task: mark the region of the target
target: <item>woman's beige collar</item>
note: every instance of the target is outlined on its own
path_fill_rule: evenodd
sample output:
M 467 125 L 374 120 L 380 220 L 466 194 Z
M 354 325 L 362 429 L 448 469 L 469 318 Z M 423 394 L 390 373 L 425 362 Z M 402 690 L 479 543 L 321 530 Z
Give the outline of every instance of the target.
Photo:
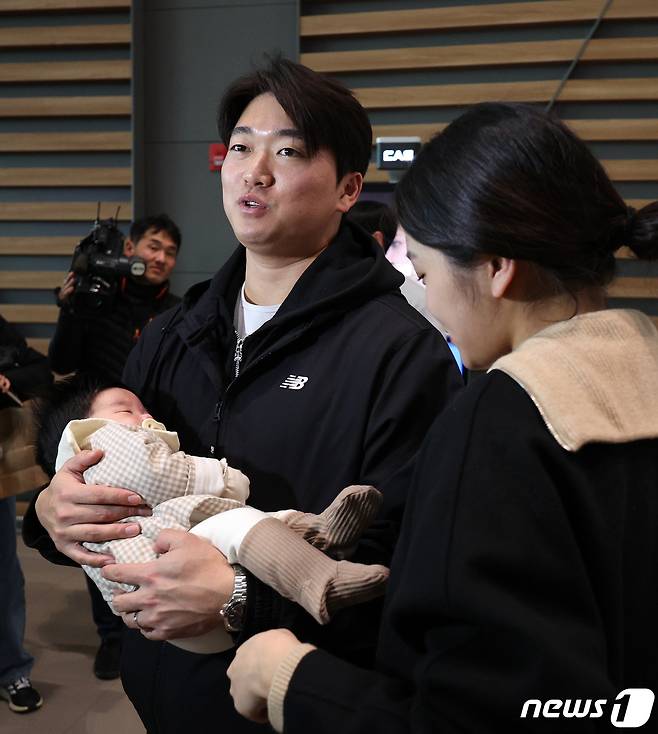
M 514 379 L 531 397 L 553 437 L 565 450 L 574 451 L 591 442 L 621 443 L 658 437 L 658 332 L 649 318 L 636 310 L 607 310 L 588 313 L 551 325 L 528 339 L 513 352 L 497 360 L 490 369 L 504 372 Z

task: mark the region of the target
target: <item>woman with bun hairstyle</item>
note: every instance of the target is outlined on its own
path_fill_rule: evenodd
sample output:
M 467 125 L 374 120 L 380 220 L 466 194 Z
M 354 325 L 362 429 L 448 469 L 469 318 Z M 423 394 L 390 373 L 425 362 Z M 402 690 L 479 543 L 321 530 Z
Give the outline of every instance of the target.
M 658 717 L 652 696 L 658 689 L 658 334 L 650 318 L 632 309 L 605 310 L 605 287 L 615 272 L 615 251 L 626 244 L 640 258 L 658 257 L 658 203 L 636 211 L 627 207 L 588 148 L 560 120 L 521 104 L 482 104 L 471 109 L 425 146 L 396 191 L 397 207 L 415 267 L 426 283 L 429 309 L 449 331 L 469 368 L 485 370 L 435 422 L 420 453 L 391 570 L 374 671 L 360 669 L 302 642 L 287 630 L 270 630 L 245 642 L 229 672 L 236 707 L 242 714 L 286 732 L 471 733 L 601 731 L 625 724 L 656 732 Z

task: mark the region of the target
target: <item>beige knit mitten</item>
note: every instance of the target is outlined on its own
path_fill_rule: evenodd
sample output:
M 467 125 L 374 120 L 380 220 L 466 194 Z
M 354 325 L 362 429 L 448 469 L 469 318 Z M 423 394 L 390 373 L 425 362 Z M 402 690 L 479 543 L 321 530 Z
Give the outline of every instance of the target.
M 381 493 L 372 486 L 360 485 L 352 485 L 342 490 L 328 507 L 321 514 L 290 512 L 280 519 L 305 540 L 324 552 L 339 558 L 344 558 L 357 543 L 363 532 L 372 522 L 379 509 L 382 499 Z
M 239 561 L 260 580 L 287 598 L 299 604 L 321 624 L 326 624 L 334 613 L 342 608 L 362 603 L 383 595 L 389 572 L 386 567 L 378 565 L 366 565 L 333 560 L 311 545 L 292 529 L 275 518 L 267 518 L 257 523 L 247 534 L 239 548 Z

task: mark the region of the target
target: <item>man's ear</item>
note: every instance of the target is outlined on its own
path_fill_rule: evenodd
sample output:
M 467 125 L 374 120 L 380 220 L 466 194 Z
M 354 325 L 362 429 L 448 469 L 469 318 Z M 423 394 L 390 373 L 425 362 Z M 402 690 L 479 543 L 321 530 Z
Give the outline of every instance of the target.
M 517 274 L 517 263 L 514 259 L 496 256 L 491 258 L 488 263 L 486 268 L 490 292 L 493 298 L 499 299 L 509 295 L 510 290 Z
M 363 184 L 363 174 L 356 172 L 352 172 L 345 175 L 338 185 L 339 195 L 339 200 L 337 206 L 337 210 L 345 214 L 357 201 L 361 192 Z
M 126 257 L 130 257 L 134 255 L 135 251 L 135 247 L 130 239 L 126 239 L 124 243 L 124 254 Z

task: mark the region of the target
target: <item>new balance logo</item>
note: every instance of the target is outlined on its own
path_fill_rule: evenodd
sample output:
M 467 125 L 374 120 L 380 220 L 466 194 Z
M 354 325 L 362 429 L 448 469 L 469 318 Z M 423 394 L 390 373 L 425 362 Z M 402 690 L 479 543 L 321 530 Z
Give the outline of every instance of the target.
M 305 386 L 309 378 L 305 376 L 289 375 L 283 382 L 279 387 L 283 389 L 300 390 Z

